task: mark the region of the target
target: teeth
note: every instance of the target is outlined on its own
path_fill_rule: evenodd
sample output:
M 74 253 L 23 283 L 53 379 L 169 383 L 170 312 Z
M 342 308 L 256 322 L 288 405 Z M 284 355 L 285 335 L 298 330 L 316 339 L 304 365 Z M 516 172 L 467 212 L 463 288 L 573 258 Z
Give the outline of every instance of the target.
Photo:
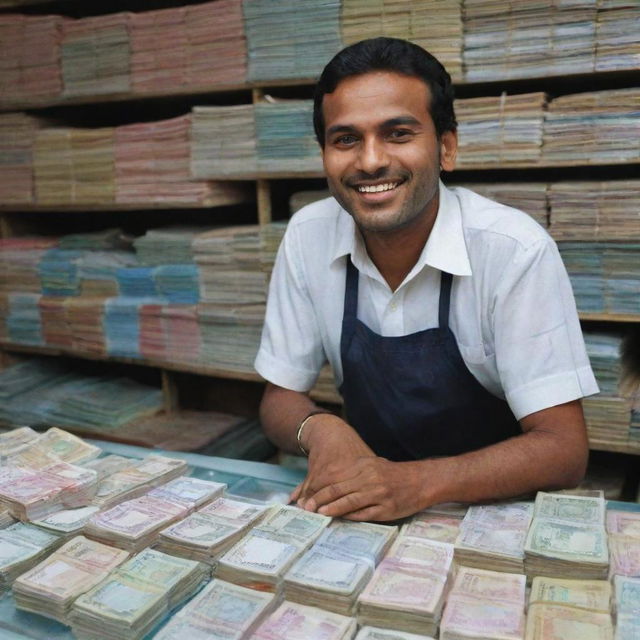
M 396 188 L 398 183 L 385 183 L 387 184 L 374 185 L 368 186 L 370 185 L 360 186 L 358 187 L 358 191 L 361 192 L 371 193 L 387 191 Z

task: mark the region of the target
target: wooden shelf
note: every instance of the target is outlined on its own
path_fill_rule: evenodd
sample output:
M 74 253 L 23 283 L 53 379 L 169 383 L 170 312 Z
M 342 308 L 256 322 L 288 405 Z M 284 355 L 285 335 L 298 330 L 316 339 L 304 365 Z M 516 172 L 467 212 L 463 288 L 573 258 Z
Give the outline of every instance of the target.
M 580 312 L 579 315 L 580 320 L 587 321 L 617 322 L 634 323 L 640 323 L 640 314 L 622 314 L 594 313 Z
M 640 442 L 611 442 L 603 440 L 593 439 L 589 439 L 589 448 L 592 450 L 605 451 L 619 453 L 636 454 L 640 454 Z

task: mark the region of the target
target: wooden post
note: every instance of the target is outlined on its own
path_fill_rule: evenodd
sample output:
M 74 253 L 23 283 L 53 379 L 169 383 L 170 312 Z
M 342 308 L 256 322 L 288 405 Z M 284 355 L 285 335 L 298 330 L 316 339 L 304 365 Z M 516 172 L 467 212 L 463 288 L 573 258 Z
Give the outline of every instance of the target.
M 256 182 L 256 198 L 258 217 L 258 222 L 261 226 L 268 224 L 272 221 L 271 189 L 269 180 L 265 179 L 258 179 Z M 264 90 L 261 88 L 252 88 L 252 101 L 254 105 L 262 101 L 264 97 Z
M 178 412 L 179 408 L 179 402 L 178 391 L 174 375 L 170 372 L 162 368 L 161 372 L 163 399 L 165 412 L 168 414 L 173 414 Z

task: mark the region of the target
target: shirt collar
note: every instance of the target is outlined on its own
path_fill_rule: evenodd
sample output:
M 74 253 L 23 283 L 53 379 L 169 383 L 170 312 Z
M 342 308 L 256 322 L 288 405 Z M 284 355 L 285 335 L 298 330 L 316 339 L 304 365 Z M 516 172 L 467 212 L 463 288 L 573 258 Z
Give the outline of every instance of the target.
M 439 186 L 439 207 L 435 222 L 427 242 L 417 262 L 408 277 L 412 277 L 426 265 L 445 272 L 460 276 L 470 276 L 472 272 L 464 235 L 460 205 L 457 196 L 440 181 Z M 351 216 L 340 207 L 337 229 L 337 241 L 332 261 L 350 254 L 355 266 L 362 272 L 372 275 L 378 271 L 368 258 L 363 240 Z

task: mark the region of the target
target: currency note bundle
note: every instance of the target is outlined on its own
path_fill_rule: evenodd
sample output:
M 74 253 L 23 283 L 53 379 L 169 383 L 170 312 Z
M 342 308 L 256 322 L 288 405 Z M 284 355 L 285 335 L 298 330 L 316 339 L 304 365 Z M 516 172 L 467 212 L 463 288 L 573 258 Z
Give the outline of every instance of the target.
M 609 535 L 610 556 L 611 560 L 610 571 L 611 576 L 620 575 L 618 576 L 640 577 L 640 538 L 621 535 Z
M 355 619 L 301 604 L 284 601 L 258 628 L 251 640 L 281 640 L 285 638 L 289 640 L 349 640 L 355 635 L 357 624 Z
M 525 544 L 525 571 L 529 577 L 540 576 L 591 579 L 607 578 L 609 566 L 609 557 L 606 532 L 604 523 L 605 505 L 603 496 L 587 497 L 557 493 L 538 492 L 535 503 L 534 515 Z
M 227 485 L 223 483 L 183 476 L 170 481 L 151 490 L 147 495 L 154 498 L 165 500 L 182 505 L 187 509 L 189 513 L 206 505 L 220 497 L 225 490 Z
M 18 427 L 0 434 L 0 459 L 4 460 L 5 458 L 18 452 L 28 444 L 38 439 L 38 433 L 29 427 Z M 0 398 L 3 399 L 0 390 Z
M 266 591 L 277 592 L 281 591 L 284 575 L 289 568 L 320 535 L 331 519 L 320 514 L 307 512 L 296 507 L 276 505 L 270 513 L 266 515 L 260 524 L 252 530 L 219 559 L 215 575 L 221 579 L 241 585 Z
M 73 604 L 69 618 L 74 633 L 81 638 L 92 638 L 108 640 L 118 640 L 122 638 L 137 640 L 145 636 L 157 625 L 161 618 L 192 594 L 208 576 L 209 570 L 207 566 L 197 562 L 171 556 L 152 549 L 146 549 L 117 568 L 92 589 L 79 597 Z
M 427 539 L 436 540 L 452 544 L 456 541 L 460 528 L 462 518 L 454 516 L 423 511 L 416 514 L 409 519 L 402 527 L 399 535 Z
M 323 533 L 315 544 L 289 569 L 284 578 L 284 595 L 287 600 L 318 607 L 348 616 L 354 613 L 358 595 L 369 580 L 375 567 L 381 559 L 397 534 L 397 527 L 376 524 L 344 522 L 334 521 Z
M 64 624 L 68 624 L 68 614 L 75 599 L 92 588 L 129 557 L 127 552 L 88 539 L 83 536 L 76 536 L 34 567 L 16 579 L 13 586 L 13 593 L 17 608 L 36 613 L 55 619 Z
M 72 464 L 83 465 L 99 456 L 101 452 L 100 448 L 94 445 L 89 444 L 80 438 L 66 431 L 55 427 L 49 429 L 37 438 L 35 442 L 46 450 L 57 456 L 63 461 Z
M 615 606 L 617 615 L 615 640 L 633 640 L 640 636 L 640 578 L 632 578 L 621 576 L 615 576 L 614 580 L 615 594 Z
M 410 633 L 395 630 L 369 626 L 366 626 L 361 628 L 355 638 L 355 640 L 433 640 L 433 638 L 429 636 Z
M 159 532 L 168 525 L 185 517 L 189 510 L 186 506 L 170 501 L 145 495 L 124 502 L 94 515 L 85 525 L 84 530 L 87 537 L 134 552 L 140 551 L 154 542 Z
M 7 508 L 2 508 L 0 511 L 0 529 L 4 529 L 17 521 L 11 515 Z
M 249 528 L 259 521 L 270 509 L 267 505 L 250 503 L 227 497 L 220 497 L 191 515 L 161 531 L 156 545 L 158 549 L 174 555 L 198 560 L 213 565 L 217 559 L 241 538 Z
M 209 640 L 213 638 L 223 638 L 227 640 L 239 640 L 250 637 L 253 631 L 274 608 L 278 601 L 274 594 L 257 591 L 219 580 L 214 578 L 200 593 L 174 615 L 166 626 L 154 636 L 154 640 Z
M 436 541 L 405 537 L 399 537 L 376 569 L 370 581 L 358 598 L 358 612 L 357 616 L 359 624 L 377 626 L 415 633 L 435 634 L 445 598 L 445 591 L 453 559 L 453 545 Z
M 525 589 L 526 577 L 522 574 L 515 574 L 464 567 L 460 567 L 447 600 L 440 627 L 440 640 L 463 640 L 479 638 L 494 638 L 502 640 L 522 640 L 525 628 Z
M 100 509 L 94 506 L 86 506 L 73 509 L 64 509 L 56 511 L 32 522 L 40 528 L 60 536 L 65 541 L 83 532 L 84 526 Z
M 10 586 L 17 577 L 35 565 L 46 555 L 62 543 L 62 539 L 55 534 L 46 532 L 31 524 L 21 523 L 14 523 L 0 531 L 0 594 Z
M 612 619 L 610 614 L 568 606 L 542 603 L 537 603 L 529 606 L 526 625 L 525 640 L 547 640 L 551 638 L 555 640 L 576 640 L 576 630 L 579 630 L 579 637 L 600 640 L 614 640 Z
M 524 543 L 533 513 L 533 504 L 526 502 L 507 502 L 490 505 L 470 506 L 460 526 L 460 530 L 455 543 L 455 561 L 462 565 L 510 573 L 524 573 Z
M 128 468 L 132 468 L 139 460 L 113 454 L 109 454 L 107 455 L 83 464 L 84 467 L 95 470 L 97 474 L 99 483 L 106 478 L 118 472 Z
M 537 576 L 533 580 L 529 597 L 530 606 L 536 603 L 545 603 L 571 606 L 583 609 L 605 613 L 610 613 L 612 606 L 612 592 L 611 583 L 605 580 L 575 580 Z

